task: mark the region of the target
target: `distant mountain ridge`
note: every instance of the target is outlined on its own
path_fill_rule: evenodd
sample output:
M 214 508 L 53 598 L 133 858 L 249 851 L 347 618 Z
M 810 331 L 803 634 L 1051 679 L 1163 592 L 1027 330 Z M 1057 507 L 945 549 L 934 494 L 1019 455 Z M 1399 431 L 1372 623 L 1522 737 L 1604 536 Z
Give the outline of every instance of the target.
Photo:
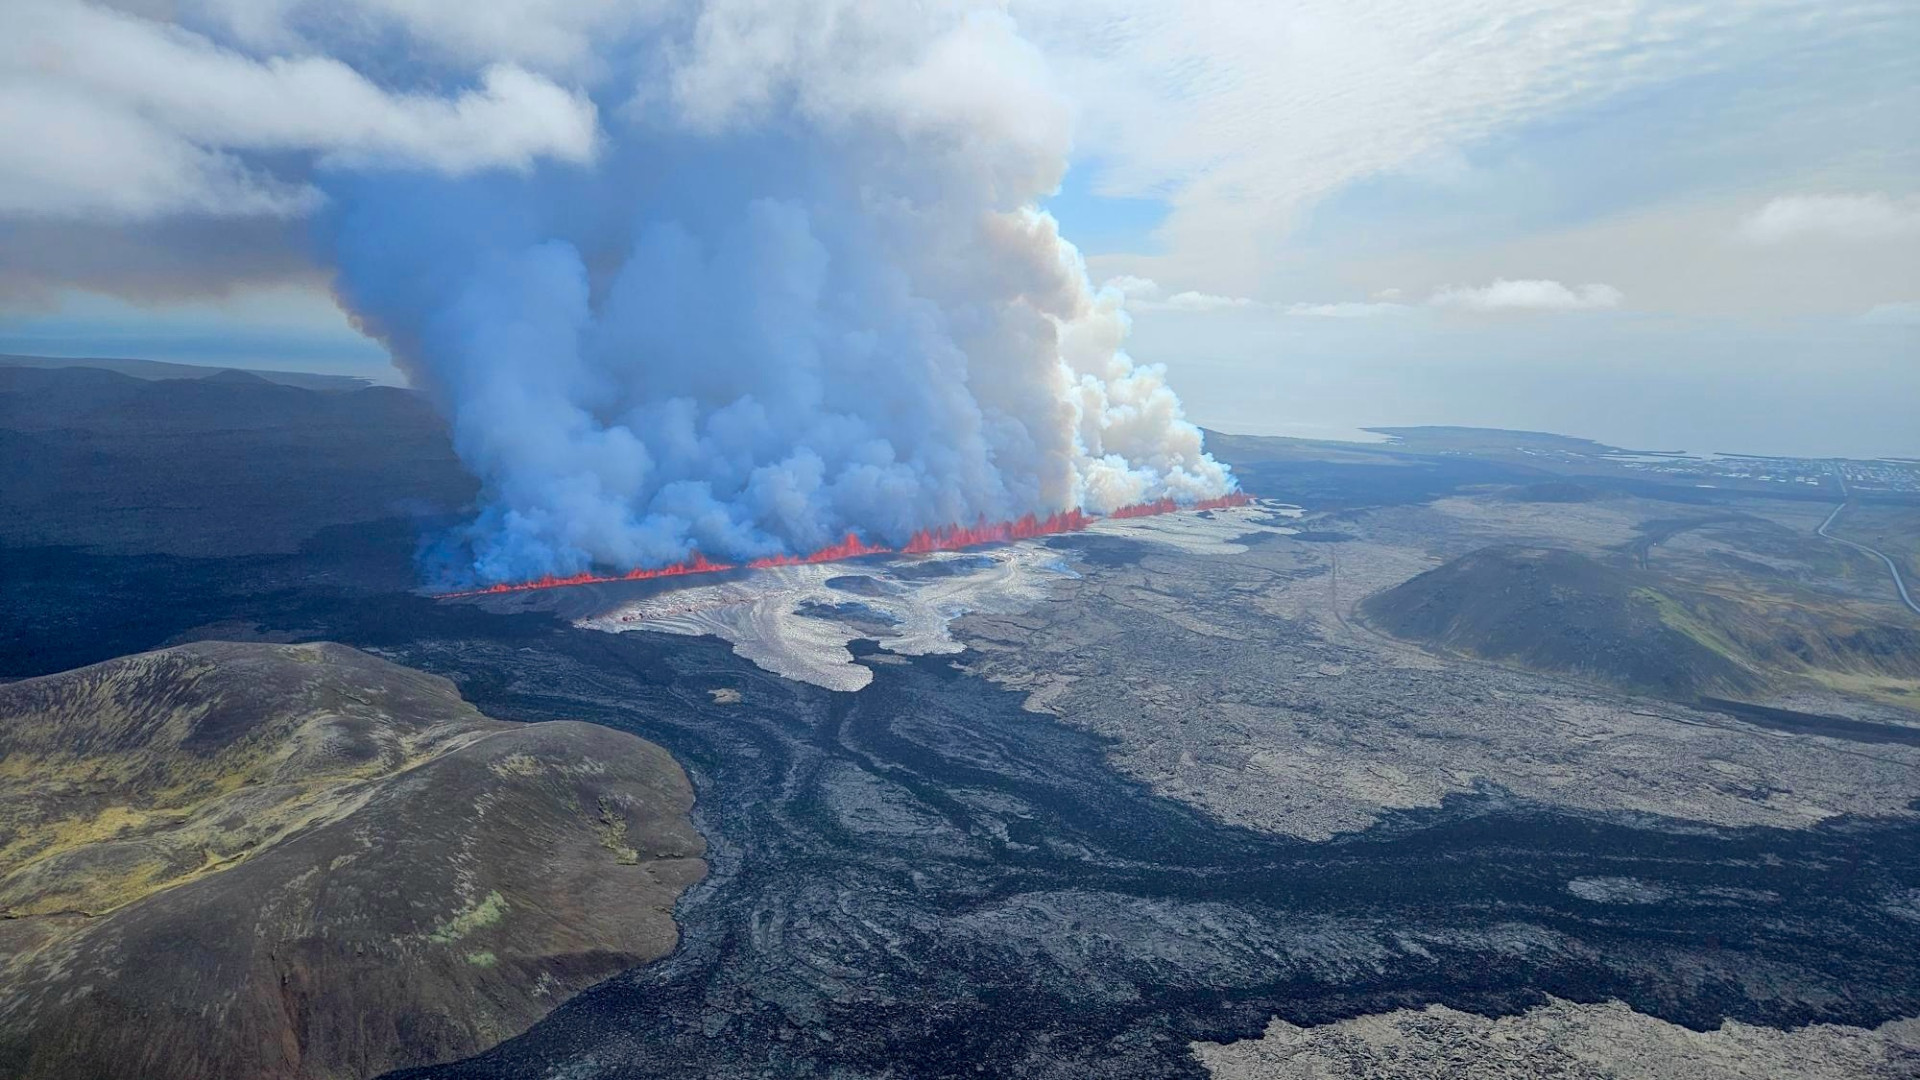
M 16 354 L 0 354 L 0 367 L 55 369 L 83 368 L 101 370 L 145 380 L 196 379 L 218 378 L 229 373 L 248 375 L 267 382 L 313 390 L 332 391 L 348 391 L 374 385 L 374 381 L 364 377 L 179 363 L 132 358 L 106 357 L 56 357 Z
M 0 366 L 0 546 L 61 545 L 119 553 L 212 556 L 295 551 L 320 528 L 460 509 L 472 499 L 478 486 L 455 455 L 446 426 L 425 396 L 409 390 L 336 379 L 317 389 L 253 372 L 212 370 L 193 378 L 143 378 L 88 366 Z

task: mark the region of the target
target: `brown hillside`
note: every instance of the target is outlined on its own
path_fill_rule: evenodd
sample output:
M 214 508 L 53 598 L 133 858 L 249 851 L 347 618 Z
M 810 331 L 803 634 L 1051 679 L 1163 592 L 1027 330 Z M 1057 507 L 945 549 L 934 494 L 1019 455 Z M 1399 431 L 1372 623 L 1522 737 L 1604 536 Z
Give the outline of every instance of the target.
M 33 1078 L 351 1078 L 470 1054 L 523 1030 L 577 990 L 674 948 L 673 901 L 704 872 L 686 776 L 663 750 L 632 736 L 585 723 L 508 724 L 479 715 L 447 682 L 341 646 L 207 643 L 148 653 L 0 688 L 0 1075 Z

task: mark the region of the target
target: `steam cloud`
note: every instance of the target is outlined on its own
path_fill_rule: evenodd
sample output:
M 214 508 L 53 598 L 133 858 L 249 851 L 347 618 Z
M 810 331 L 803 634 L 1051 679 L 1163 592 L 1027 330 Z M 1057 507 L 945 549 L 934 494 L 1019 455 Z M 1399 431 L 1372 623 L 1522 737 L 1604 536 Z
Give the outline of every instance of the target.
M 676 562 L 694 553 L 736 559 L 815 550 L 848 534 L 897 547 L 916 529 L 1079 507 L 1097 513 L 1161 498 L 1189 502 L 1229 492 L 1230 473 L 1207 455 L 1160 368 L 1135 365 L 1121 349 L 1128 327 L 1119 291 L 1094 291 L 1078 254 L 1036 205 L 1059 184 L 1069 147 L 1070 116 L 1040 57 L 1004 15 L 957 5 L 710 4 L 661 18 L 597 51 L 593 101 L 602 125 L 591 163 L 542 162 L 511 172 L 344 169 L 321 172 L 320 232 L 338 268 L 337 294 L 449 413 L 459 454 L 484 482 L 485 509 L 463 536 L 460 576 L 486 582 Z

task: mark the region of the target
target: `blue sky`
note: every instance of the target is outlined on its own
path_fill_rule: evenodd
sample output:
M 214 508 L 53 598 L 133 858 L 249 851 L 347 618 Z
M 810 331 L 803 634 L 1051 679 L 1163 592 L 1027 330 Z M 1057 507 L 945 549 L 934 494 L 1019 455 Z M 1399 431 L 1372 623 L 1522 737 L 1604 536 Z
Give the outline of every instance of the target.
M 1061 231 L 1086 255 L 1156 252 L 1155 231 L 1164 223 L 1172 210 L 1164 198 L 1154 195 L 1108 196 L 1098 192 L 1099 180 L 1105 170 L 1096 158 L 1072 162 L 1056 193 L 1042 205 L 1059 221 Z
M 1295 20 L 1323 26 L 1311 38 L 1338 58 L 1290 77 L 1277 47 L 1240 49 L 1167 16 L 1131 46 L 1168 74 L 1149 102 L 1128 101 L 1136 126 L 1120 125 L 1089 149 L 1108 194 L 1171 189 L 1170 213 L 1114 215 L 1149 223 L 1131 246 L 1113 241 L 1110 222 L 1089 261 L 1095 276 L 1152 280 L 1155 289 L 1135 305 L 1134 356 L 1169 365 L 1194 416 L 1230 431 L 1336 431 L 1372 424 L 1461 423 L 1556 430 L 1630 445 L 1870 456 L 1920 453 L 1920 305 L 1920 73 L 1920 12 L 1874 5 L 1757 5 L 1694 24 L 1704 9 L 1675 5 L 1597 5 L 1585 23 L 1567 7 L 1509 4 L 1478 7 L 1567 21 L 1568 37 L 1524 31 L 1485 58 L 1501 71 L 1490 87 L 1439 70 L 1371 100 L 1368 80 L 1405 78 L 1403 42 L 1323 28 L 1348 16 L 1316 5 L 1283 5 L 1244 36 L 1285 42 Z M 1609 8 L 1632 20 L 1664 15 L 1679 32 L 1644 37 L 1604 25 Z M 1170 98 L 1189 120 L 1201 106 L 1224 114 L 1195 136 L 1155 113 Z M 1101 200 L 1080 195 L 1064 220 L 1098 220 Z M 1443 27 L 1413 46 L 1440 54 L 1459 47 Z M 1554 85 L 1554 71 L 1582 66 L 1573 89 Z M 1113 180 L 1118 157 L 1128 157 L 1135 188 Z M 1451 5 L 1422 8 L 1439 25 Z M 1541 286 L 1494 290 L 1501 280 Z

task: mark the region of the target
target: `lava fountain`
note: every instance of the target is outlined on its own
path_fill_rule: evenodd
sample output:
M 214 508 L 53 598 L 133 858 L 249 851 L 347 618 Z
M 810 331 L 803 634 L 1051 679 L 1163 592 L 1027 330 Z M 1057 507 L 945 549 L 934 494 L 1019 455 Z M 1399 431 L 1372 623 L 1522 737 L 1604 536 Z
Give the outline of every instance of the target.
M 1080 531 L 1099 519 L 1076 508 L 1039 518 L 1030 513 L 1012 521 L 992 523 L 983 520 L 972 526 L 951 525 L 917 531 L 899 550 L 869 543 L 850 532 L 840 541 L 805 555 L 782 555 L 753 559 L 744 565 L 749 570 L 836 562 L 868 556 L 893 554 L 916 555 L 1010 542 Z M 444 599 L 476 597 L 573 586 L 653 580 L 741 569 L 734 564 L 713 562 L 697 552 L 688 560 L 655 568 L 639 568 L 620 574 L 601 575 L 586 572 L 565 576 L 548 576 L 522 582 L 496 584 L 485 588 L 437 594 Z M 1253 501 L 1245 493 L 1233 492 L 1182 506 L 1168 498 L 1121 508 L 1107 516 L 1119 520 L 1156 516 L 1181 511 L 1205 511 L 1244 506 Z

